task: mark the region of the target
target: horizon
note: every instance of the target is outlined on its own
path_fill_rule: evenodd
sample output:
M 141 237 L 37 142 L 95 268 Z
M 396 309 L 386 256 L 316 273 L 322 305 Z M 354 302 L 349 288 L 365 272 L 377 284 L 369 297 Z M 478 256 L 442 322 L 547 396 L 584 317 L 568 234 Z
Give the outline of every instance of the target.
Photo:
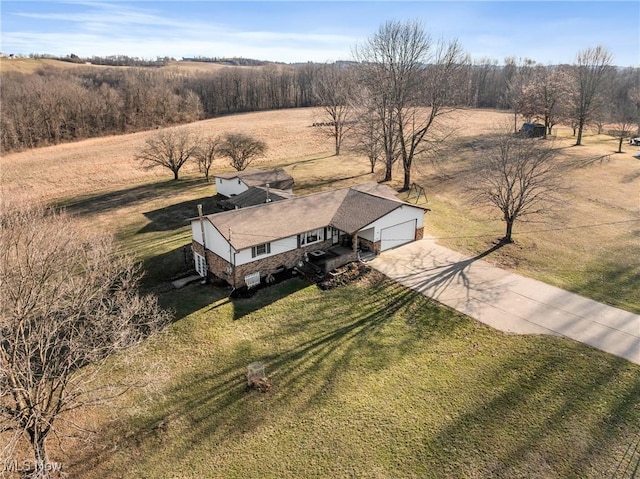
M 473 61 L 487 60 L 503 64 L 506 58 L 530 59 L 539 64 L 571 64 L 579 51 L 601 44 L 613 54 L 613 63 L 620 67 L 639 67 L 640 60 L 640 2 L 566 1 L 562 2 L 494 1 L 439 2 L 431 1 L 276 1 L 262 2 L 248 1 L 230 2 L 216 1 L 166 2 L 132 1 L 10 1 L 2 1 L 0 49 L 3 53 L 24 56 L 34 54 L 64 57 L 74 54 L 84 58 L 123 55 L 142 59 L 211 57 L 224 58 L 241 58 L 280 63 L 291 63 L 351 61 L 353 48 L 372 36 L 385 21 L 418 21 L 434 40 L 457 40 Z

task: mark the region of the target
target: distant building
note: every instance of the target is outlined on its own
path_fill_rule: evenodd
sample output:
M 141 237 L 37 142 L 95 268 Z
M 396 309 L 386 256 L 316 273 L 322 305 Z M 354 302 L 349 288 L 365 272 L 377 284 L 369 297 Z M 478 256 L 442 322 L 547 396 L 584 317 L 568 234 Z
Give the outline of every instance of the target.
M 256 169 L 216 175 L 215 179 L 216 189 L 217 193 L 229 198 L 233 196 L 238 195 L 246 191 L 251 187 L 259 186 L 264 187 L 268 185 L 273 188 L 285 191 L 291 194 L 294 183 L 294 179 L 281 168 L 271 170 L 264 170 Z
M 531 138 L 541 137 L 545 137 L 545 125 L 538 123 L 524 123 L 519 133 L 523 136 Z

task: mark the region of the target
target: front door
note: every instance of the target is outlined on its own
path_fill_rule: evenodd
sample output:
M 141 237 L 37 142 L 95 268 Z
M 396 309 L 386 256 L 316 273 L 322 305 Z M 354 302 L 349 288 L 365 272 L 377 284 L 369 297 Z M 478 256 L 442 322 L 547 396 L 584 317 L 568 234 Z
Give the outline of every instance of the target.
M 332 227 L 331 229 L 332 237 L 332 245 L 335 245 L 339 243 L 339 230 L 335 228 Z

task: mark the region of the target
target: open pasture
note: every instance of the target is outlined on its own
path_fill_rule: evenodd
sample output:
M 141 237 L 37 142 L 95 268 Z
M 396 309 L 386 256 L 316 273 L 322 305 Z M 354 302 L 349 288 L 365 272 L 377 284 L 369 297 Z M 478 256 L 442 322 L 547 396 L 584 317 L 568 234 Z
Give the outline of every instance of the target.
M 186 219 L 195 215 L 196 203 L 208 204 L 216 190 L 191 166 L 174 183 L 168 170 L 144 170 L 132 159 L 153 131 L 84 141 L 7 155 L 0 159 L 3 195 L 62 205 L 87 226 L 115 234 L 122 248 L 145 262 L 144 288 L 158 293 L 162 303 L 176 311 L 176 321 L 166 332 L 109 361 L 109 380 L 130 379 L 141 387 L 128 392 L 111 405 L 82 411 L 67 418 L 96 433 L 80 436 L 61 448 L 51 439 L 51 456 L 76 478 L 145 477 L 335 477 L 602 478 L 638 468 L 638 367 L 583 345 L 558 338 L 509 336 L 487 328 L 379 277 L 326 292 L 297 279 L 261 291 L 252 299 L 228 300 L 226 290 L 195 284 L 173 292 L 167 282 L 191 266 L 183 248 L 191 242 Z M 638 289 L 640 163 L 627 146 L 624 154 L 613 154 L 615 142 L 604 136 L 587 136 L 584 147 L 572 148 L 569 131 L 558 131 L 559 159 L 571 188 L 563 193 L 564 202 L 543 224 L 516 225 L 515 242 L 498 250 L 485 259 L 633 311 L 640 311 Z M 470 253 L 484 252 L 503 231 L 494 214 L 467 201 L 465 190 L 474 156 L 473 138 L 510 120 L 509 114 L 491 111 L 458 111 L 454 123 L 463 126 L 444 148 L 438 162 L 418 161 L 414 179 L 427 190 L 426 232 L 443 244 Z M 295 178 L 299 194 L 381 178 L 380 171 L 370 175 L 368 162 L 354 153 L 332 156 L 331 143 L 310 126 L 319 110 L 302 109 L 239 115 L 203 121 L 185 127 L 206 135 L 242 130 L 266 140 L 270 151 L 255 167 L 283 166 Z M 266 395 L 246 389 L 245 366 L 254 361 L 264 361 L 274 389 Z M 213 171 L 229 170 L 220 160 Z
M 567 188 L 559 193 L 560 202 L 537 223 L 516 223 L 514 244 L 496 251 L 487 259 L 519 272 L 610 304 L 640 312 L 640 290 L 637 286 L 640 269 L 640 161 L 636 156 L 637 148 L 625 144 L 621 154 L 616 154 L 617 140 L 605 135 L 586 135 L 583 147 L 574 147 L 570 129 L 560 127 L 552 140 L 559 151 L 558 159 Z M 153 254 L 142 246 L 148 242 L 134 232 L 154 229 L 146 213 L 179 203 L 193 208 L 198 199 L 214 194 L 214 187 L 206 185 L 193 165 L 183 168 L 178 184 L 172 184 L 168 169 L 144 170 L 133 158 L 155 130 L 48 147 L 7 155 L 0 159 L 3 195 L 23 197 L 25 201 L 55 201 L 82 212 L 83 218 L 131 241 L 129 248 L 145 259 Z M 435 159 L 417 160 L 413 178 L 415 182 L 425 187 L 428 203 L 422 197 L 419 203 L 431 210 L 427 215 L 425 232 L 442 244 L 470 254 L 485 252 L 503 232 L 503 225 L 496 213 L 472 203 L 466 194 L 469 182 L 473 180 L 474 138 L 513 124 L 511 114 L 489 110 L 459 110 L 447 122 L 453 133 Z M 294 109 L 234 115 L 207 120 L 176 128 L 188 128 L 201 135 L 215 135 L 233 131 L 247 132 L 267 142 L 267 155 L 253 166 L 266 168 L 281 166 L 296 179 L 296 192 L 302 194 L 381 178 L 381 165 L 370 175 L 368 160 L 346 148 L 339 157 L 333 156 L 331 139 L 324 137 L 311 125 L 320 115 L 319 109 Z M 187 231 L 183 228 L 170 244 L 188 243 Z M 185 219 L 193 215 L 188 208 L 166 210 Z M 221 158 L 214 167 L 213 172 L 231 170 Z M 397 164 L 393 186 L 400 187 L 401 169 Z

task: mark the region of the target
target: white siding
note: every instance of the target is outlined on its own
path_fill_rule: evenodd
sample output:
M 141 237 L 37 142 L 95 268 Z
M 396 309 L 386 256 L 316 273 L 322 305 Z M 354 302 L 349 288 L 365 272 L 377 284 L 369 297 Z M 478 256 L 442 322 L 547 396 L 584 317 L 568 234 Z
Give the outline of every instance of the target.
M 406 205 L 402 205 L 402 206 L 390 212 L 364 228 L 360 231 L 365 231 L 372 227 L 375 228 L 374 239 L 371 241 L 381 241 L 381 230 L 387 228 L 401 224 L 411 220 L 416 220 L 416 228 L 423 227 L 424 211 L 423 209 Z M 370 238 L 365 238 L 370 240 Z
M 411 219 L 409 221 L 385 228 L 384 227 L 381 231 L 380 251 L 385 251 L 414 241 L 416 228 L 416 219 Z
M 198 220 L 192 220 L 191 223 L 192 235 L 192 239 L 196 241 L 197 243 L 202 244 L 203 244 L 202 238 L 200 221 Z
M 290 237 L 270 242 L 270 253 L 253 258 L 251 248 L 240 250 L 236 255 L 236 265 L 246 264 L 256 260 L 262 259 L 289 251 L 297 249 L 297 236 Z
M 358 237 L 374 242 L 375 232 L 375 228 L 370 228 L 365 230 L 360 230 L 358 233 Z
M 229 197 L 239 194 L 249 189 L 246 184 L 237 178 L 229 179 L 225 179 L 216 177 L 216 181 L 215 181 L 217 193 Z
M 222 258 L 232 263 L 233 253 L 234 251 L 231 247 L 228 242 L 220 233 L 207 219 L 204 220 L 205 232 L 205 243 L 206 249 L 213 252 Z M 201 230 L 200 220 L 196 219 L 191 222 L 193 240 L 200 244 L 203 244 Z

